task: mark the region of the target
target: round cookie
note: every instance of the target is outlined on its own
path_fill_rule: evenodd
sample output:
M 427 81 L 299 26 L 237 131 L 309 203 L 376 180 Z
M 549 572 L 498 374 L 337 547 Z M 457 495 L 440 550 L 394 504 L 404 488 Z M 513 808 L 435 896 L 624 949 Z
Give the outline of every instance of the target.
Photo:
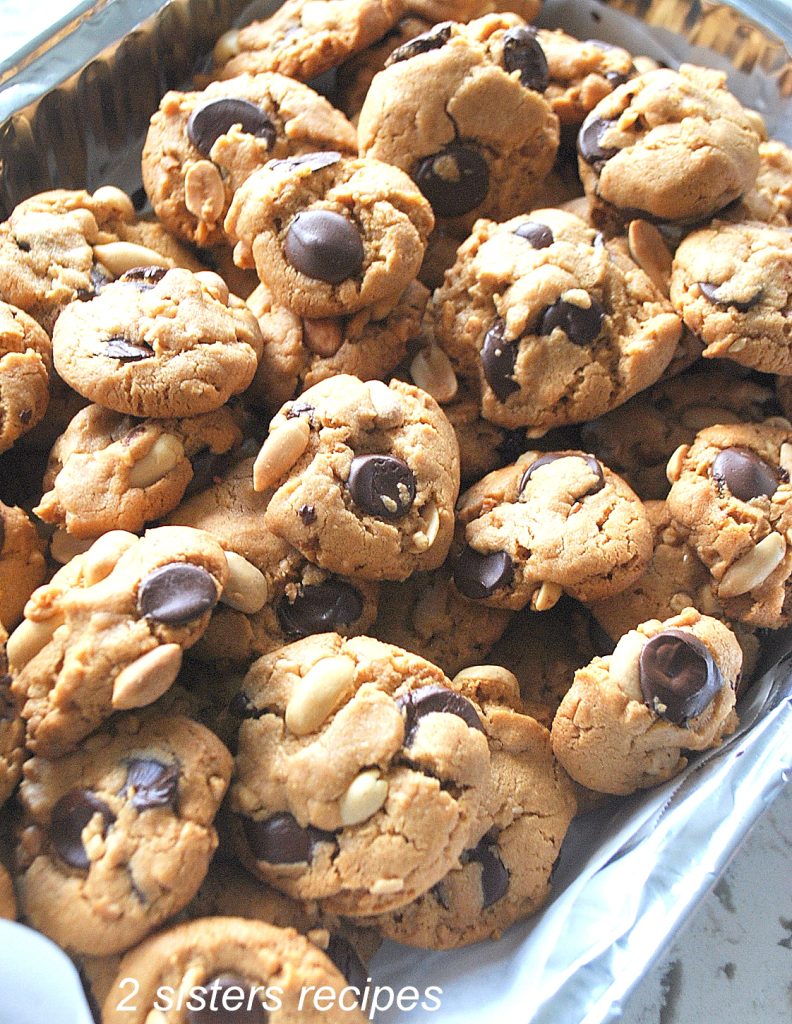
M 13 921 L 17 919 L 17 914 L 16 899 L 12 880 L 8 872 L 4 866 L 0 863 L 0 919 L 4 919 Z
M 583 122 L 578 138 L 579 170 L 596 225 L 611 230 L 636 217 L 684 224 L 709 218 L 753 187 L 759 168 L 759 145 L 767 136 L 761 116 L 743 107 L 726 88 L 726 73 L 683 63 L 678 72 L 664 68 L 637 76 L 600 101 Z
M 51 342 L 46 333 L 33 318 L 13 306 L 0 301 L 0 453 L 10 449 L 17 439 L 37 425 L 44 417 L 49 400 L 49 379 L 52 367 Z
M 652 532 L 641 502 L 625 482 L 590 455 L 574 451 L 544 453 L 526 452 L 515 464 L 488 475 L 462 495 L 457 508 L 465 543 L 454 565 L 454 583 L 463 596 L 498 607 L 518 610 L 529 604 L 534 611 L 548 610 L 565 593 L 579 600 L 590 601 L 623 591 L 643 573 L 652 554 Z
M 46 566 L 43 551 L 44 546 L 32 522 L 21 508 L 8 506 L 0 502 L 0 624 L 8 630 L 13 629 L 22 618 L 25 605 L 32 592 L 43 582 L 46 572 Z
M 760 222 L 726 223 L 715 221 L 708 228 L 689 234 L 675 252 L 671 283 L 672 302 L 686 324 L 705 343 L 704 358 L 726 357 L 746 366 L 765 372 L 792 374 L 792 292 L 789 283 L 792 273 L 792 228 L 771 226 Z
M 759 144 L 759 171 L 754 185 L 734 207 L 723 211 L 721 218 L 732 221 L 760 221 L 779 227 L 792 227 L 792 151 L 780 141 L 772 139 Z
M 7 633 L 0 623 L 0 809 L 14 791 L 21 777 L 25 754 L 24 747 L 25 733 L 23 720 L 19 717 L 15 701 L 11 693 L 11 677 L 8 673 L 8 664 L 6 652 Z M 2 865 L 0 865 L 0 894 L 2 891 Z M 2 903 L 2 895 L 0 895 L 0 906 Z M 0 917 L 4 916 L 0 908 Z
M 535 32 L 514 14 L 486 15 L 467 24 L 444 22 L 392 52 L 383 71 L 374 77 L 360 113 L 358 128 L 360 154 L 394 164 L 412 176 L 431 203 L 436 217 L 471 225 L 478 215 L 503 220 L 525 209 L 537 188 L 551 169 L 558 146 L 559 122 L 541 93 L 547 84 L 547 63 Z
M 320 4 L 310 0 L 286 0 L 271 17 L 225 33 L 214 48 L 214 60 L 218 79 L 228 79 L 243 73 L 277 72 L 300 81 L 309 81 L 338 65 L 384 36 L 405 12 L 405 0 L 329 0 Z
M 333 633 L 300 640 L 254 663 L 243 688 L 250 707 L 241 727 L 231 807 L 236 814 L 237 848 L 244 863 L 271 884 L 298 898 L 319 899 L 326 910 L 356 916 L 377 914 L 404 905 L 439 881 L 457 860 L 476 827 L 490 781 L 489 752 L 479 712 L 437 668 L 416 655 L 366 637 L 344 640 Z
M 239 267 L 253 267 L 278 301 L 300 316 L 315 318 L 350 315 L 366 307 L 377 307 L 373 319 L 380 319 L 396 305 L 400 296 L 417 275 L 434 221 L 429 204 L 405 173 L 378 160 L 347 158 L 336 152 L 324 152 L 273 161 L 249 177 L 237 191 L 225 222 L 225 231 L 235 245 L 234 258 Z
M 163 224 L 179 237 L 204 247 L 224 243 L 223 221 L 236 189 L 255 171 L 274 158 L 282 158 L 329 148 L 351 154 L 357 153 L 357 133 L 342 114 L 309 87 L 279 74 L 266 73 L 254 76 L 245 75 L 222 82 L 214 82 L 201 92 L 167 92 L 152 118 L 143 151 L 142 163 L 143 183 L 153 207 Z
M 737 727 L 737 717 L 734 710 L 736 684 L 741 665 L 741 652 L 735 637 L 725 625 L 690 608 L 665 622 L 650 620 L 623 636 L 612 655 L 596 659 L 576 673 L 575 681 L 559 707 L 552 726 L 553 753 L 567 771 L 580 784 L 600 792 L 625 795 L 664 782 L 682 770 L 688 762 L 682 752 L 712 748 Z
M 457 260 L 434 297 L 432 311 L 435 338 L 449 356 L 458 376 L 480 384 L 482 416 L 502 427 L 527 427 L 529 437 L 541 436 L 553 427 L 588 420 L 617 406 L 658 379 L 674 354 L 681 334 L 681 323 L 667 299 L 618 244 L 607 245 L 579 218 L 560 210 L 537 210 L 499 225 L 482 219 L 459 250 Z
M 789 623 L 792 612 L 788 594 L 792 572 L 792 552 L 787 535 L 792 525 L 792 427 L 786 426 L 741 424 L 710 427 L 700 432 L 691 445 L 682 445 L 669 460 L 668 475 L 672 485 L 667 499 L 670 515 L 711 573 L 713 595 L 728 617 L 758 627 L 779 628 Z
M 242 434 L 228 408 L 178 420 L 136 420 L 93 404 L 80 412 L 54 446 L 43 485 L 45 492 L 34 513 L 45 522 L 60 525 L 75 537 L 92 538 L 114 529 L 138 532 L 151 520 L 159 519 L 178 505 L 183 496 L 207 486 L 218 468 L 232 459 L 232 449 L 242 441 Z
M 233 759 L 213 734 L 199 724 L 178 716 L 151 719 L 141 724 L 132 716 L 119 721 L 112 730 L 97 734 L 78 752 L 52 762 L 36 756 L 27 762 L 19 796 L 27 818 L 20 842 L 20 902 L 29 923 L 67 949 L 94 956 L 110 955 L 130 947 L 189 902 L 205 875 L 218 841 L 212 823 L 229 783 Z
M 312 319 L 300 316 L 275 300 L 269 288 L 262 283 L 248 299 L 248 305 L 257 318 L 263 339 L 263 350 L 256 375 L 245 399 L 272 414 L 284 403 L 320 381 L 341 374 L 350 374 L 362 380 L 382 379 L 395 368 L 406 354 L 408 342 L 419 333 L 429 294 L 427 288 L 413 280 L 400 296 L 395 307 L 382 318 L 376 318 L 376 309 L 365 308 L 349 316 Z
M 206 533 L 184 527 L 163 527 L 148 531 L 142 539 L 118 530 L 104 535 L 84 554 L 75 557 L 33 594 L 26 607 L 26 618 L 9 638 L 7 652 L 14 680 L 11 688 L 26 721 L 28 749 L 44 757 L 58 757 L 76 748 L 82 739 L 102 724 L 115 711 L 146 706 L 161 696 L 176 679 L 184 651 L 195 643 L 207 627 L 212 610 L 227 587 L 232 594 L 238 589 L 239 569 L 230 567 L 220 546 Z
M 222 279 L 210 271 L 196 274 L 180 269 L 164 272 L 159 268 L 139 268 L 123 275 L 118 281 L 104 287 L 96 299 L 72 304 L 60 315 L 52 338 L 56 369 L 65 381 L 86 397 L 116 412 L 137 416 L 172 417 L 193 416 L 218 409 L 233 395 L 244 391 L 253 379 L 261 349 L 261 335 L 255 318 L 242 301 L 230 295 Z

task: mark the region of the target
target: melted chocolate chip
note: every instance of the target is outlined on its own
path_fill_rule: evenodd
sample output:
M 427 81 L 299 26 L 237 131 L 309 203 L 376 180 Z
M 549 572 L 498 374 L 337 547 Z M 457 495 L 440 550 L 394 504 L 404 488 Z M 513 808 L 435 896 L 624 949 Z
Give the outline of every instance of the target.
M 362 240 L 358 229 L 347 217 L 329 210 L 308 210 L 297 214 L 288 228 L 284 245 L 284 252 L 287 260 L 296 270 L 310 278 L 336 284 L 359 275 L 363 266 L 364 252 Z
M 538 250 L 546 248 L 553 244 L 554 238 L 552 231 L 548 226 L 536 221 L 526 220 L 514 230 L 514 234 L 527 240 L 534 249 Z
M 134 759 L 129 762 L 126 783 L 121 795 L 125 796 L 133 789 L 132 805 L 140 811 L 157 807 L 169 807 L 174 811 L 176 807 L 180 771 L 177 764 L 166 765 L 153 759 Z
M 289 864 L 310 862 L 316 845 L 323 842 L 335 842 L 334 835 L 309 826 L 305 828 L 299 825 L 295 818 L 288 812 L 281 812 L 261 821 L 243 816 L 241 818 L 247 842 L 254 857 L 258 860 L 273 864 Z
M 367 983 L 368 977 L 367 971 L 357 952 L 348 940 L 338 933 L 332 933 L 326 951 L 327 955 L 351 986 L 356 987 L 362 993 Z
M 484 599 L 490 597 L 498 590 L 509 585 L 513 579 L 514 571 L 511 557 L 504 551 L 483 554 L 476 551 L 471 546 L 465 546 L 455 564 L 453 578 L 457 589 L 465 596 L 472 599 Z
M 120 282 L 133 284 L 140 290 L 145 290 L 154 286 L 163 279 L 168 272 L 168 268 L 153 265 L 151 266 L 141 266 L 133 268 L 127 271 L 118 279 Z
M 518 354 L 518 342 L 504 340 L 505 326 L 504 320 L 497 318 L 485 335 L 480 355 L 484 377 L 498 400 L 505 403 L 510 394 L 521 389 L 513 376 Z
M 581 158 L 599 172 L 602 166 L 619 151 L 615 148 L 601 146 L 601 139 L 614 122 L 589 115 L 584 122 L 578 134 L 577 147 Z
M 306 168 L 313 173 L 340 162 L 342 158 L 340 153 L 336 151 L 324 151 L 304 154 L 283 159 L 270 161 L 267 165 L 270 169 L 281 169 L 289 171 Z
M 218 138 L 227 134 L 234 125 L 240 125 L 242 133 L 263 139 L 268 149 L 273 148 L 276 138 L 275 126 L 265 112 L 249 101 L 239 98 L 226 97 L 210 101 L 192 111 L 187 123 L 187 134 L 190 141 L 203 156 L 209 157 L 212 147 Z
M 457 692 L 436 684 L 430 684 L 408 692 L 396 698 L 396 703 L 405 718 L 404 747 L 412 746 L 420 721 L 429 714 L 434 713 L 452 714 L 462 719 L 471 728 L 484 732 L 483 727 L 476 711 L 471 702 Z
M 336 632 L 355 623 L 363 613 L 363 598 L 353 586 L 338 579 L 330 578 L 318 584 L 303 587 L 292 602 L 284 595 L 277 604 L 277 616 L 284 631 L 288 636 L 300 637 L 327 632 Z
M 105 348 L 103 355 L 108 358 L 115 359 L 122 363 L 135 362 L 150 358 L 154 355 L 153 349 L 144 344 L 133 343 L 120 336 L 116 336 L 108 339 L 104 342 Z
M 642 649 L 639 663 L 640 687 L 646 704 L 661 717 L 677 725 L 682 725 L 702 712 L 722 687 L 722 675 L 709 650 L 696 636 L 676 629 L 669 629 L 651 638 Z
M 412 506 L 416 493 L 416 481 L 413 472 L 403 459 L 389 455 L 367 455 L 356 457 L 352 462 L 346 486 L 354 502 L 363 513 L 387 520 L 397 520 L 404 517 Z
M 591 343 L 599 336 L 604 322 L 605 314 L 601 305 L 592 296 L 590 307 L 586 309 L 560 299 L 547 308 L 543 313 L 539 333 L 544 336 L 550 335 L 555 328 L 559 328 L 565 332 L 570 342 L 582 347 Z
M 549 85 L 549 71 L 546 56 L 538 40 L 535 28 L 528 26 L 509 29 L 503 36 L 503 61 L 505 69 L 509 72 L 519 71 L 520 83 L 526 88 L 542 93 Z
M 186 1003 L 186 1024 L 268 1024 L 269 1015 L 255 989 L 262 989 L 261 985 L 252 985 L 237 975 L 226 973 L 213 977 L 198 989 L 191 993 Z
M 474 862 L 480 863 L 481 868 L 482 909 L 486 909 L 504 897 L 508 890 L 510 876 L 498 852 L 497 845 L 497 830 L 491 829 L 474 848 L 464 851 L 460 859 L 463 864 Z
M 201 567 L 189 563 L 175 562 L 157 568 L 144 577 L 139 586 L 137 603 L 140 616 L 165 624 L 180 625 L 193 621 L 215 607 L 219 597 L 216 584 L 210 573 Z
M 440 152 L 422 159 L 415 167 L 413 177 L 421 191 L 430 203 L 436 215 L 440 217 L 457 217 L 469 212 L 481 204 L 487 196 L 489 185 L 489 172 L 487 163 L 481 154 L 469 145 L 453 142 Z
M 605 481 L 602 467 L 598 460 L 592 455 L 577 451 L 567 451 L 565 452 L 553 452 L 542 455 L 527 467 L 520 481 L 518 490 L 520 494 L 532 476 L 540 467 L 564 458 L 573 456 L 582 459 L 594 474 L 596 478 L 590 487 L 580 498 L 596 493 L 604 487 Z
M 303 523 L 306 525 L 311 525 L 316 521 L 317 517 L 315 506 L 311 504 L 302 504 L 298 510 L 298 515 Z
M 776 491 L 778 484 L 778 475 L 771 466 L 750 449 L 735 447 L 730 447 L 721 451 L 713 461 L 710 472 L 712 477 L 719 486 L 727 488 L 730 493 L 739 500 L 747 502 L 754 498 L 762 496 L 771 497 Z
M 103 818 L 102 835 L 115 820 L 115 816 L 107 804 L 88 789 L 72 789 L 57 801 L 52 811 L 49 834 L 52 845 L 59 857 L 70 866 L 80 870 L 87 870 L 91 863 L 82 841 L 82 831 L 97 813 Z
M 385 67 L 443 47 L 450 38 L 453 22 L 447 21 L 436 25 L 429 31 L 422 33 L 400 46 L 391 53 L 385 63 Z
M 760 286 L 756 293 L 746 300 L 741 301 L 725 298 L 720 298 L 718 293 L 723 286 L 705 282 L 698 282 L 699 287 L 703 295 L 709 302 L 726 307 L 731 307 L 735 309 L 739 312 L 746 312 L 759 302 L 763 295 L 763 290 Z

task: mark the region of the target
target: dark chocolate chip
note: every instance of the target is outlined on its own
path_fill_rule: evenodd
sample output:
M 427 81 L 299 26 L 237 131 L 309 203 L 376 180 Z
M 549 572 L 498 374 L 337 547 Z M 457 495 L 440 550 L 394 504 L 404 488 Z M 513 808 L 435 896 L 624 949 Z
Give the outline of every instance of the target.
M 157 807 L 169 807 L 174 811 L 176 806 L 180 773 L 178 765 L 174 764 L 167 765 L 153 759 L 134 759 L 129 762 L 126 783 L 121 795 L 126 796 L 130 790 L 134 790 L 132 805 L 140 811 Z
M 255 820 L 245 816 L 241 818 L 247 842 L 255 859 L 272 864 L 289 864 L 310 862 L 316 845 L 323 842 L 335 842 L 334 835 L 309 826 L 305 828 L 299 825 L 295 818 L 288 812 L 281 812 L 262 820 Z
M 244 719 L 259 719 L 264 712 L 255 706 L 246 693 L 240 691 L 231 700 L 229 704 L 229 712 L 232 716 Z
M 694 635 L 675 629 L 668 629 L 648 640 L 641 652 L 639 663 L 640 687 L 646 704 L 661 717 L 677 725 L 682 725 L 702 712 L 722 687 L 722 675 L 708 648 Z
M 602 146 L 601 140 L 606 131 L 611 127 L 614 122 L 609 120 L 604 120 L 592 114 L 586 118 L 578 134 L 577 145 L 579 154 L 584 161 L 599 171 L 604 163 L 611 159 L 619 151 L 615 148 Z
M 614 90 L 615 89 L 629 80 L 629 74 L 625 74 L 614 70 L 610 70 L 605 72 L 604 76 Z
M 460 694 L 443 686 L 431 684 L 407 692 L 396 699 L 396 703 L 405 718 L 404 739 L 404 747 L 411 746 L 421 720 L 430 713 L 441 713 L 454 715 L 462 719 L 471 728 L 484 732 L 479 716 L 472 703 Z
M 154 286 L 163 279 L 168 272 L 168 268 L 152 265 L 150 266 L 141 266 L 133 268 L 127 271 L 118 279 L 120 282 L 133 284 L 140 290 L 145 290 Z
M 277 604 L 277 616 L 286 635 L 300 637 L 327 632 L 336 632 L 355 623 L 363 613 L 363 598 L 353 586 L 341 580 L 331 578 L 315 585 L 302 587 L 294 599 L 290 600 L 284 595 Z
M 512 559 L 506 552 L 502 551 L 483 554 L 466 545 L 455 564 L 453 577 L 457 589 L 465 596 L 472 599 L 484 599 L 490 597 L 498 590 L 511 584 L 514 573 Z
M 314 425 L 314 421 L 315 407 L 309 403 L 301 401 L 293 401 L 285 413 L 287 419 L 291 419 L 301 417 L 305 417 L 309 422 L 310 427 Z
M 456 217 L 468 213 L 483 202 L 489 190 L 489 172 L 487 162 L 477 150 L 468 145 L 453 142 L 440 152 L 422 159 L 415 167 L 413 177 L 421 191 L 430 203 L 436 215 L 440 217 Z
M 52 811 L 49 834 L 52 845 L 59 857 L 69 866 L 82 870 L 87 870 L 91 863 L 82 841 L 82 832 L 96 814 L 100 814 L 103 820 L 102 833 L 115 821 L 115 816 L 107 804 L 88 789 L 72 789 L 57 801 Z
M 141 616 L 169 625 L 180 625 L 193 621 L 215 607 L 219 597 L 215 581 L 208 571 L 201 567 L 184 562 L 173 562 L 157 568 L 144 577 L 139 586 L 137 604 Z
M 485 335 L 480 355 L 484 377 L 498 400 L 504 403 L 510 394 L 521 389 L 513 376 L 518 354 L 518 342 L 504 340 L 505 326 L 504 320 L 497 318 Z
M 347 217 L 329 210 L 308 210 L 297 214 L 288 228 L 284 244 L 284 252 L 287 260 L 296 270 L 310 278 L 336 284 L 359 275 L 363 267 L 364 253 L 362 240 L 358 229 Z
M 21 410 L 19 414 L 19 418 L 20 422 L 24 425 L 28 425 L 32 417 L 32 409 L 29 408 Z
M 588 490 L 580 498 L 596 493 L 604 487 L 605 481 L 602 467 L 598 460 L 593 455 L 578 451 L 549 452 L 541 456 L 528 466 L 521 478 L 518 491 L 521 493 L 532 476 L 540 467 L 567 457 L 578 457 L 585 461 L 590 470 L 595 474 L 596 479 Z
M 416 36 L 393 51 L 385 62 L 385 67 L 443 47 L 450 38 L 453 22 L 447 21 L 436 25 L 430 30 Z
M 302 504 L 298 510 L 298 515 L 303 523 L 306 525 L 311 525 L 316 521 L 317 517 L 315 506 L 311 504 Z
M 97 264 L 93 264 L 90 273 L 90 287 L 87 289 L 79 289 L 77 292 L 77 298 L 82 301 L 89 301 L 97 295 L 101 289 L 111 280 L 106 273 L 101 270 Z
M 258 984 L 252 985 L 244 979 L 234 974 L 226 973 L 214 977 L 190 993 L 186 1005 L 186 1024 L 268 1024 L 269 1014 L 262 1004 L 257 988 L 261 992 L 262 986 Z
M 730 447 L 721 451 L 712 462 L 711 475 L 718 485 L 725 486 L 732 495 L 742 501 L 749 501 L 753 498 L 762 496 L 771 497 L 776 491 L 778 484 L 778 475 L 771 466 L 750 449 L 735 447 Z
M 210 448 L 203 448 L 190 458 L 193 474 L 184 494 L 183 500 L 203 491 L 212 486 L 234 458 L 234 454 L 231 450 L 223 453 L 213 453 Z
M 368 976 L 366 968 L 357 952 L 348 940 L 338 933 L 332 933 L 326 951 L 327 955 L 351 986 L 355 987 L 362 993 L 366 987 Z
M 510 875 L 498 852 L 497 845 L 497 830 L 493 829 L 482 838 L 477 846 L 464 852 L 460 858 L 463 864 L 474 862 L 480 863 L 481 868 L 482 909 L 486 909 L 504 897 L 508 891 Z
M 591 343 L 599 336 L 604 322 L 605 314 L 601 305 L 592 296 L 590 308 L 584 308 L 560 299 L 547 308 L 541 317 L 540 335 L 550 335 L 555 328 L 559 328 L 565 332 L 570 342 L 582 347 Z
M 340 152 L 334 151 L 324 151 L 304 154 L 288 158 L 270 161 L 266 166 L 271 169 L 279 169 L 289 171 L 306 168 L 312 173 L 333 165 L 340 162 L 342 158 Z
M 372 455 L 357 456 L 352 462 L 346 486 L 354 502 L 363 513 L 387 520 L 397 520 L 404 517 L 412 506 L 416 493 L 416 478 L 405 461 L 393 455 Z
M 442 880 L 432 887 L 430 891 L 431 894 L 444 910 L 448 911 L 450 907 L 447 888 Z
M 152 348 L 144 344 L 133 343 L 120 336 L 116 336 L 108 339 L 104 342 L 105 348 L 103 355 L 108 358 L 112 358 L 124 363 L 140 361 L 152 357 L 154 353 Z
M 726 307 L 731 307 L 735 309 L 739 312 L 746 312 L 759 302 L 763 295 L 763 289 L 760 287 L 755 294 L 746 300 L 740 301 L 719 297 L 718 293 L 723 286 L 705 282 L 698 282 L 699 287 L 703 295 L 709 302 Z
M 546 56 L 538 40 L 535 28 L 528 26 L 509 29 L 503 36 L 503 61 L 505 69 L 509 72 L 518 71 L 521 83 L 525 88 L 542 92 L 549 86 L 549 71 Z
M 240 125 L 242 133 L 263 139 L 268 149 L 272 148 L 276 139 L 276 130 L 274 124 L 264 111 L 253 103 L 240 98 L 227 97 L 211 101 L 193 110 L 187 122 L 187 134 L 191 142 L 203 156 L 209 157 L 212 147 L 218 138 L 228 133 L 233 125 Z
M 546 248 L 553 244 L 554 238 L 552 231 L 548 226 L 536 221 L 526 220 L 514 230 L 514 234 L 529 241 L 532 247 L 538 250 Z

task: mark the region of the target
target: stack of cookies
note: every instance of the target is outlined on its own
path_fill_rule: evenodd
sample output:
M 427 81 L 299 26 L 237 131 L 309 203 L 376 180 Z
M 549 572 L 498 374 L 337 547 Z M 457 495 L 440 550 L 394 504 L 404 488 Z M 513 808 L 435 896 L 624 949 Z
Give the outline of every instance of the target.
M 214 47 L 214 69 L 153 111 L 141 171 L 154 216 L 139 216 L 119 188 L 51 192 L 26 199 L 0 227 L 0 718 L 0 804 L 10 848 L 0 848 L 0 916 L 18 916 L 71 953 L 102 1022 L 172 1022 L 367 1019 L 368 962 L 382 938 L 438 950 L 492 938 L 544 905 L 563 839 L 577 811 L 663 782 L 736 729 L 738 688 L 751 683 L 764 633 L 792 623 L 792 617 L 792 154 L 728 90 L 722 73 L 684 64 L 677 72 L 615 46 L 531 26 L 538 1 L 288 0 L 273 17 L 225 34 Z M 323 1011 L 305 993 L 331 992 Z

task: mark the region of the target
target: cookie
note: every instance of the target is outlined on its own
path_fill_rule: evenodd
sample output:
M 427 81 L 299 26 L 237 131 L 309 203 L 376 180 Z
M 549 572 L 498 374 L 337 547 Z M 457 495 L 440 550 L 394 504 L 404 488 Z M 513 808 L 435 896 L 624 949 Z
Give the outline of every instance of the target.
M 739 424 L 709 427 L 698 434 L 692 444 L 681 446 L 670 459 L 667 472 L 672 485 L 667 500 L 673 522 L 678 525 L 711 574 L 713 595 L 728 617 L 757 627 L 778 628 L 789 623 L 792 610 L 788 596 L 792 557 L 786 532 L 792 527 L 792 427 L 787 426 Z
M 301 640 L 257 661 L 248 674 L 243 690 L 250 706 L 241 728 L 231 806 L 236 815 L 237 847 L 244 863 L 271 884 L 298 898 L 320 899 L 325 910 L 355 916 L 375 914 L 406 904 L 440 880 L 466 847 L 489 784 L 489 751 L 476 705 L 458 693 L 440 670 L 416 655 L 366 637 L 344 640 L 333 633 Z
M 535 612 L 550 609 L 564 592 L 580 601 L 596 600 L 623 590 L 640 576 L 652 555 L 652 534 L 642 503 L 625 482 L 591 455 L 575 451 L 543 453 L 527 451 L 515 464 L 488 475 L 461 496 L 457 509 L 465 543 L 454 564 L 454 585 L 467 598 L 516 611 L 530 604 Z
M 182 527 L 164 527 L 148 531 L 142 539 L 118 530 L 102 536 L 87 552 L 74 558 L 33 594 L 26 607 L 26 618 L 8 640 L 8 657 L 14 679 L 11 688 L 26 721 L 28 748 L 43 757 L 57 757 L 74 749 L 82 740 L 115 711 L 145 706 L 160 697 L 174 681 L 181 665 L 183 650 L 193 645 L 203 632 L 227 583 L 231 594 L 237 589 L 239 571 L 231 569 L 220 546 L 207 533 Z
M 237 191 L 225 222 L 226 233 L 235 244 L 234 259 L 239 266 L 254 268 L 278 301 L 302 317 L 318 318 L 350 315 L 368 306 L 376 308 L 373 319 L 381 319 L 393 306 L 418 273 L 434 219 L 429 205 L 413 182 L 400 170 L 374 159 L 351 159 L 335 151 L 273 161 L 251 176 Z
M 725 357 L 762 372 L 792 374 L 792 299 L 789 282 L 792 271 L 792 228 L 771 226 L 760 222 L 724 223 L 715 221 L 708 228 L 688 234 L 675 253 L 670 297 L 687 326 L 705 343 L 704 358 Z
M 72 303 L 59 317 L 52 340 L 55 365 L 62 378 L 81 394 L 104 407 L 120 413 L 145 417 L 176 417 L 193 416 L 218 409 L 233 395 L 244 391 L 253 379 L 261 349 L 261 335 L 255 318 L 242 301 L 230 295 L 222 279 L 210 272 L 195 274 L 179 269 L 164 272 L 159 268 L 137 268 L 105 288 L 91 301 Z
M 20 901 L 25 915 L 32 925 L 67 949 L 94 956 L 114 954 L 129 948 L 189 902 L 205 875 L 218 841 L 212 823 L 229 782 L 232 765 L 231 755 L 207 729 L 183 717 L 165 717 L 140 723 L 128 716 L 111 730 L 95 735 L 80 751 L 52 762 L 37 756 L 27 762 L 19 796 L 26 816 L 20 843 Z
M 664 621 L 650 620 L 623 636 L 612 655 L 596 659 L 576 673 L 573 685 L 559 707 L 552 726 L 553 753 L 568 773 L 582 785 L 600 792 L 624 795 L 665 782 L 688 764 L 683 752 L 713 748 L 735 729 L 738 720 L 734 711 L 735 688 L 741 665 L 741 651 L 733 634 L 720 622 L 688 608 L 682 614 Z
M 547 84 L 547 63 L 534 29 L 528 27 L 515 14 L 488 15 L 468 23 L 444 22 L 392 52 L 383 71 L 374 77 L 360 113 L 358 128 L 360 154 L 394 164 L 410 174 L 432 205 L 435 215 L 442 220 L 459 220 L 469 226 L 480 215 L 502 220 L 523 211 L 554 163 L 559 137 L 558 119 L 541 93 Z
M 137 420 L 92 404 L 78 414 L 53 448 L 44 482 L 45 492 L 34 513 L 45 522 L 57 524 L 76 537 L 92 538 L 114 529 L 138 532 L 149 522 L 160 518 L 177 506 L 185 494 L 209 485 L 216 470 L 230 459 L 232 449 L 242 441 L 241 432 L 228 408 L 184 419 L 170 420 Z
M 612 231 L 635 217 L 674 223 L 689 223 L 709 218 L 754 187 L 759 167 L 759 144 L 767 138 L 761 115 L 747 109 L 726 89 L 726 73 L 683 63 L 678 72 L 665 68 L 643 74 L 620 86 L 596 105 L 583 122 L 578 138 L 579 169 L 596 225 Z
M 283 404 L 320 381 L 341 374 L 350 374 L 362 380 L 382 379 L 393 370 L 405 356 L 408 342 L 420 333 L 422 319 L 429 296 L 428 289 L 414 280 L 400 296 L 395 307 L 379 319 L 376 308 L 365 308 L 348 316 L 313 319 L 300 316 L 275 300 L 269 288 L 262 283 L 248 299 L 248 305 L 257 318 L 263 339 L 263 349 L 256 376 L 245 399 L 272 414 Z
M 733 207 L 722 212 L 723 219 L 740 222 L 756 220 L 779 227 L 792 227 L 792 151 L 780 141 L 773 139 L 759 143 L 759 170 L 755 183 Z
M 8 506 L 0 502 L 0 624 L 8 630 L 13 629 L 21 620 L 26 602 L 32 593 L 45 579 L 46 568 L 43 552 L 44 547 L 32 522 L 21 508 Z
M 328 101 L 303 84 L 278 74 L 267 73 L 254 76 L 245 75 L 222 82 L 213 82 L 204 91 L 167 92 L 151 120 L 142 157 L 143 184 L 157 216 L 176 236 L 204 247 L 224 243 L 223 220 L 236 190 L 252 173 L 274 158 L 280 159 L 328 148 L 351 154 L 358 152 L 356 130 Z
M 7 870 L 0 863 L 0 919 L 15 921 L 17 917 L 16 899 L 12 880 Z
M 353 55 L 371 45 L 387 33 L 405 12 L 404 0 L 330 0 L 320 3 L 309 0 L 286 0 L 270 18 L 252 23 L 240 29 L 233 29 L 223 35 L 213 51 L 217 77 L 227 79 L 243 73 L 277 72 L 300 81 L 308 81 L 341 64 Z
M 537 210 L 500 224 L 481 219 L 458 252 L 457 261 L 434 296 L 432 310 L 434 337 L 449 356 L 458 377 L 479 383 L 481 415 L 502 427 L 526 427 L 530 437 L 541 436 L 553 427 L 589 420 L 617 406 L 658 379 L 673 356 L 681 334 L 681 321 L 665 298 L 642 269 L 617 245 L 608 245 L 578 217 L 560 210 Z
M 6 649 L 7 633 L 0 623 L 0 807 L 2 807 L 14 791 L 21 777 L 23 760 L 25 756 L 24 749 L 25 729 L 11 693 L 11 677 L 8 672 Z M 2 892 L 2 865 L 0 865 L 0 892 Z M 0 917 L 2 917 L 2 896 L 0 894 Z
M 33 318 L 13 306 L 0 302 L 0 453 L 10 449 L 17 439 L 37 425 L 44 417 L 49 400 L 49 379 L 52 366 L 51 342 L 46 333 Z
M 351 376 L 340 375 L 313 386 L 293 402 L 286 404 L 274 419 L 252 470 L 256 491 L 274 490 L 263 518 L 266 526 L 321 568 L 340 575 L 365 579 L 405 579 L 414 572 L 439 568 L 448 553 L 454 529 L 454 505 L 459 489 L 458 449 L 452 429 L 434 400 L 422 390 L 394 379 L 389 387 L 378 381 L 364 383 Z

